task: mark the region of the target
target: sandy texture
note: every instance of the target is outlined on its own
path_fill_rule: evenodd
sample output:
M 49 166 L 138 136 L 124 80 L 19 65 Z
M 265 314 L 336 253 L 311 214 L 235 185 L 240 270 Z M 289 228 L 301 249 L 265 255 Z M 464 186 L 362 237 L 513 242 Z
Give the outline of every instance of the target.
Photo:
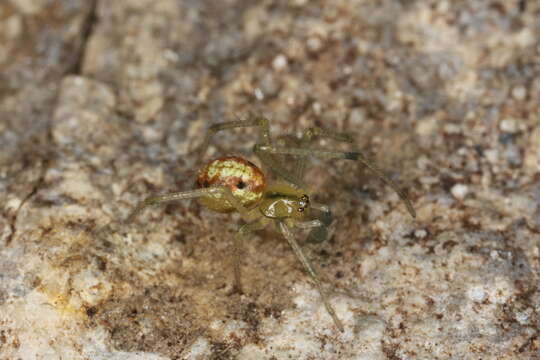
M 113 1 L 9 0 L 0 3 L 0 359 L 540 359 L 540 2 L 530 0 L 410 1 L 336 0 L 249 1 L 133 0 Z M 195 152 L 210 124 L 247 116 L 251 111 L 269 117 L 273 134 L 297 136 L 314 124 L 353 135 L 355 146 L 319 140 L 317 147 L 360 149 L 407 191 L 419 216 L 412 220 L 399 198 L 359 164 L 349 161 L 313 161 L 305 179 L 312 187 L 312 199 L 330 206 L 334 214 L 330 240 L 321 244 L 303 244 L 304 232 L 296 232 L 305 250 L 325 279 L 332 303 L 345 326 L 344 334 L 336 329 L 317 292 L 285 241 L 271 228 L 251 236 L 244 245 L 243 268 L 244 295 L 232 292 L 231 240 L 241 221 L 237 215 L 212 213 L 191 200 L 145 210 L 131 226 L 120 224 L 137 202 L 150 194 L 193 189 L 199 163 Z M 250 150 L 258 137 L 253 128 L 216 134 L 205 159 L 235 153 L 256 162 Z

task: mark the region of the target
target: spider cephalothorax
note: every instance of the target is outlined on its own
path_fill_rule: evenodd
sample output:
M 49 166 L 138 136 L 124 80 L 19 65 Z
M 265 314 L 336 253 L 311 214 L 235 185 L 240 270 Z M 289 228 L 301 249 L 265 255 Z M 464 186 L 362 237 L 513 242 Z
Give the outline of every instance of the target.
M 234 288 L 241 292 L 240 260 L 242 256 L 241 245 L 242 240 L 248 233 L 262 229 L 272 222 L 289 243 L 298 258 L 315 283 L 327 310 L 340 332 L 345 329 L 327 298 L 317 274 L 305 256 L 290 230 L 291 227 L 311 229 L 307 240 L 318 242 L 325 240 L 327 236 L 326 228 L 332 221 L 331 214 L 327 206 L 310 201 L 310 192 L 303 179 L 308 156 L 326 159 L 337 159 L 356 160 L 361 162 L 375 173 L 380 179 L 393 188 L 404 202 L 410 214 L 415 218 L 415 212 L 409 200 L 393 182 L 358 152 L 307 148 L 313 137 L 322 137 L 344 142 L 353 142 L 349 135 L 330 131 L 317 127 L 307 129 L 299 141 L 294 142 L 293 146 L 287 146 L 286 137 L 278 138 L 279 147 L 273 144 L 269 131 L 268 120 L 262 117 L 255 117 L 248 120 L 232 121 L 211 126 L 200 150 L 203 157 L 212 135 L 219 131 L 234 128 L 255 126 L 259 128 L 259 141 L 254 147 L 254 152 L 264 167 L 273 173 L 279 181 L 267 185 L 264 173 L 254 164 L 240 157 L 233 156 L 221 157 L 210 162 L 199 170 L 197 181 L 198 189 L 150 197 L 138 204 L 126 221 L 131 221 L 145 207 L 169 201 L 196 198 L 205 206 L 212 210 L 220 212 L 238 211 L 246 223 L 241 226 L 234 239 Z M 281 162 L 283 155 L 293 155 L 294 166 L 284 166 Z

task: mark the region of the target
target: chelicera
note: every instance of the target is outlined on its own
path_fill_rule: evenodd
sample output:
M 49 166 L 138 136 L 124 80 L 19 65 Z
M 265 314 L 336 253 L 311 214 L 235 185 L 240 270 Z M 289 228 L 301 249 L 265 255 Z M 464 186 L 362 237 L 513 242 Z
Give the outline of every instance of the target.
M 308 158 L 357 160 L 367 167 L 396 192 L 405 204 L 409 213 L 415 218 L 415 211 L 406 195 L 383 173 L 359 152 L 312 148 L 308 145 L 315 137 L 332 139 L 343 142 L 352 143 L 352 138 L 347 134 L 334 132 L 317 127 L 307 129 L 296 144 L 288 146 L 285 136 L 274 141 L 270 135 L 268 119 L 262 117 L 253 117 L 247 120 L 239 120 L 216 124 L 211 126 L 201 146 L 199 155 L 203 158 L 213 134 L 223 130 L 244 127 L 259 127 L 259 140 L 253 148 L 254 153 L 260 161 L 264 169 L 271 172 L 277 180 L 270 183 L 261 169 L 254 164 L 240 157 L 234 156 L 221 157 L 210 162 L 200 169 L 196 182 L 198 189 L 148 197 L 137 205 L 126 221 L 130 222 L 146 207 L 171 201 L 197 198 L 202 205 L 215 211 L 224 213 L 238 211 L 245 222 L 239 229 L 234 238 L 234 290 L 242 292 L 240 265 L 242 253 L 242 241 L 249 233 L 260 230 L 273 223 L 292 248 L 296 256 L 312 279 L 328 312 L 339 330 L 344 331 L 343 326 L 323 289 L 319 276 L 304 254 L 291 231 L 293 227 L 309 229 L 308 242 L 323 242 L 327 236 L 327 226 L 333 221 L 328 206 L 311 201 L 309 188 L 303 179 Z M 285 154 L 293 158 L 294 163 L 289 167 L 284 161 Z

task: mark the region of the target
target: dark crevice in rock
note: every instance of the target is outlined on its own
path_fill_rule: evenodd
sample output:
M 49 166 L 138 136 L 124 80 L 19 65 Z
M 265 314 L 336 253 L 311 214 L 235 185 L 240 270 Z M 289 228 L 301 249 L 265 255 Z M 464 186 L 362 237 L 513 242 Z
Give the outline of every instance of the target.
M 43 182 L 45 173 L 48 166 L 48 162 L 46 158 L 43 164 L 43 168 L 41 173 L 35 184 L 30 192 L 24 197 L 16 211 L 12 219 L 10 226 L 11 232 L 6 240 L 6 246 L 10 244 L 16 232 L 16 228 L 15 226 L 18 216 L 19 212 L 26 202 L 35 194 L 36 194 Z
M 43 185 L 45 180 L 45 176 L 52 162 L 53 155 L 52 146 L 53 142 L 52 133 L 51 123 L 49 123 L 47 129 L 45 140 L 45 149 L 46 149 L 42 155 L 38 155 L 41 159 L 41 171 L 32 188 L 28 193 L 22 200 L 11 220 L 10 224 L 10 228 L 11 232 L 6 240 L 6 246 L 9 246 L 15 235 L 16 231 L 16 224 L 19 213 L 22 208 L 39 190 Z
M 78 50 L 77 55 L 70 69 L 68 69 L 67 73 L 70 74 L 78 75 L 82 74 L 82 68 L 84 61 L 85 56 L 88 42 L 90 38 L 97 23 L 97 10 L 98 0 L 91 0 L 90 9 L 84 23 L 81 28 L 82 34 L 80 40 L 80 45 Z

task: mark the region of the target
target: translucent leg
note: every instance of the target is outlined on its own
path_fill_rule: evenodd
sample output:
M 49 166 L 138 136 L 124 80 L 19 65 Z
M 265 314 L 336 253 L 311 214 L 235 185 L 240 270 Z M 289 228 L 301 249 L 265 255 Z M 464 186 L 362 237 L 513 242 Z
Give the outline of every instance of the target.
M 244 238 L 244 236 L 258 230 L 261 230 L 267 226 L 270 220 L 266 218 L 262 217 L 257 220 L 251 223 L 245 224 L 241 226 L 239 230 L 236 234 L 234 239 L 233 250 L 234 281 L 234 285 L 233 288 L 235 292 L 242 293 L 241 276 L 241 261 L 243 252 L 242 251 L 242 241 Z
M 297 257 L 314 282 L 318 290 L 326 308 L 326 309 L 332 318 L 337 328 L 342 332 L 345 330 L 335 311 L 328 300 L 327 296 L 322 287 L 322 285 L 316 272 L 307 259 L 304 254 L 294 237 L 287 226 L 282 222 L 277 222 L 277 225 L 280 231 L 289 243 Z
M 173 201 L 196 198 L 204 196 L 214 196 L 219 193 L 222 196 L 245 218 L 249 218 L 248 210 L 233 196 L 230 189 L 225 187 L 212 187 L 210 188 L 198 189 L 181 192 L 177 192 L 155 196 L 152 196 L 147 198 L 138 204 L 125 221 L 125 223 L 131 223 L 139 213 L 147 207 Z
M 300 158 L 288 155 L 283 155 L 279 156 L 275 155 L 272 157 L 280 164 L 284 164 L 286 168 L 290 172 L 292 171 L 296 179 L 303 180 L 303 177 L 298 174 L 300 173 L 296 170 L 299 168 L 299 164 L 304 161 L 305 158 Z M 272 145 L 279 147 L 297 147 L 302 146 L 301 139 L 296 137 L 292 135 L 282 135 L 275 138 Z M 268 153 L 266 156 L 270 156 Z
M 354 139 L 348 134 L 335 132 L 318 127 L 312 127 L 305 130 L 301 138 L 300 143 L 300 147 L 305 147 L 310 144 L 315 137 L 326 138 L 332 139 L 336 141 L 342 142 L 353 143 Z M 298 163 L 297 168 L 296 176 L 301 179 L 303 179 L 305 173 L 305 169 L 307 164 L 307 157 L 301 157 Z
M 310 214 L 318 220 L 321 224 L 320 226 L 312 229 L 308 235 L 307 240 L 310 243 L 320 243 L 325 241 L 328 237 L 328 231 L 327 227 L 331 224 L 333 219 L 330 210 L 327 206 L 320 204 L 314 203 L 310 204 L 311 209 Z
M 266 145 L 257 144 L 254 148 L 254 152 L 262 162 L 264 166 L 274 172 L 277 176 L 282 178 L 296 187 L 307 190 L 307 184 L 303 181 L 307 160 L 306 156 L 301 156 L 295 162 L 292 170 L 289 170 L 280 164 L 283 162 L 279 160 L 269 152 L 260 151 L 261 147 Z M 353 141 L 352 137 L 347 134 L 334 132 L 317 127 L 313 127 L 306 129 L 299 141 L 301 148 L 310 142 L 315 137 L 330 138 L 338 141 L 352 143 Z M 284 147 L 277 147 L 280 148 L 289 148 L 291 140 L 285 137 L 282 137 L 277 140 L 286 146 Z M 294 145 L 290 148 L 297 148 Z
M 318 137 L 329 138 L 337 141 L 344 142 L 353 143 L 354 141 L 353 137 L 346 133 L 342 133 L 336 132 L 318 127 L 310 127 L 304 131 L 302 136 L 302 140 L 311 141 L 314 137 Z
M 310 206 L 313 210 L 314 209 L 318 210 L 322 212 L 329 213 L 330 215 L 330 208 L 326 205 L 313 202 L 311 202 Z
M 323 242 L 327 239 L 328 235 L 327 224 L 324 224 L 321 220 L 317 219 L 304 222 L 296 222 L 293 226 L 303 229 L 311 229 L 306 240 L 310 243 L 319 243 Z
M 132 222 L 137 215 L 146 207 L 172 201 L 195 198 L 206 196 L 214 196 L 217 194 L 224 197 L 241 215 L 245 221 L 252 221 L 253 217 L 253 213 L 246 209 L 233 195 L 230 189 L 226 187 L 212 187 L 209 188 L 180 192 L 171 193 L 158 196 L 149 197 L 138 204 L 128 217 L 125 222 L 128 223 Z M 233 248 L 234 280 L 234 290 L 242 293 L 240 263 L 242 251 L 241 241 L 244 235 L 251 232 L 264 228 L 270 222 L 265 218 L 260 218 L 252 222 L 241 226 L 234 239 Z
M 319 227 L 323 226 L 323 223 L 319 220 L 315 219 L 317 220 L 313 220 L 302 222 L 297 222 L 296 221 L 295 226 L 302 229 L 310 229 Z
M 204 156 L 209 145 L 209 143 L 213 135 L 220 131 L 237 128 L 244 127 L 259 127 L 259 142 L 264 145 L 271 145 L 271 139 L 269 129 L 269 123 L 267 119 L 261 116 L 250 115 L 250 119 L 244 120 L 239 120 L 221 123 L 214 124 L 210 126 L 208 130 L 204 140 L 199 149 L 199 159 L 202 160 Z
M 324 159 L 340 159 L 357 160 L 367 167 L 379 177 L 379 179 L 392 188 L 406 205 L 407 209 L 413 218 L 416 217 L 416 213 L 412 205 L 406 195 L 400 190 L 398 186 L 371 162 L 364 157 L 360 152 L 352 151 L 351 152 L 319 149 L 297 148 L 281 148 L 269 145 L 256 145 L 256 151 L 261 153 L 276 154 L 288 154 L 305 157 L 312 156 Z
M 257 156 L 263 165 L 265 167 L 269 169 L 277 176 L 285 180 L 295 187 L 298 188 L 307 190 L 307 186 L 301 178 L 298 178 L 296 172 L 287 170 L 278 160 L 274 157 L 270 153 L 259 150 L 259 144 L 254 145 L 254 152 Z

